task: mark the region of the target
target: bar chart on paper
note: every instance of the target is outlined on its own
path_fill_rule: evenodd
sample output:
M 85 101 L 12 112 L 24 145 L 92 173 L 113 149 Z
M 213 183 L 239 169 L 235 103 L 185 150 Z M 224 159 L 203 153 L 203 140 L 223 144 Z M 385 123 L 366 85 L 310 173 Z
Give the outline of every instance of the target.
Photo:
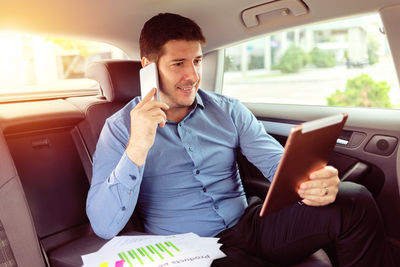
M 170 257 L 175 257 L 175 255 L 181 251 L 170 241 L 167 241 L 162 243 L 157 243 L 143 247 L 138 248 L 135 250 L 130 250 L 118 253 L 118 257 L 123 260 L 131 267 L 143 265 L 148 262 L 153 263 L 164 259 Z
M 135 236 L 118 236 L 109 241 L 100 249 L 96 252 L 81 256 L 85 267 L 129 267 L 148 266 L 150 267 L 167 266 L 171 267 L 176 266 L 188 266 L 189 262 L 191 266 L 209 266 L 214 259 L 226 256 L 218 248 L 222 245 L 217 243 L 218 238 L 202 238 L 192 233 L 187 233 L 170 236 L 153 236 L 149 235 Z

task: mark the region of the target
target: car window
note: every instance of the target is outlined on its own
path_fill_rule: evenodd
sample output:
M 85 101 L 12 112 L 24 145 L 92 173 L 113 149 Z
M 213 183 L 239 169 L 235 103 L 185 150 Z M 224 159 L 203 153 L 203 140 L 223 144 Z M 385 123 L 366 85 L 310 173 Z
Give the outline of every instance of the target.
M 119 49 L 108 44 L 90 41 L 34 35 L 21 33 L 4 32 L 0 32 L 0 97 L 9 97 L 10 95 L 27 94 L 36 92 L 75 91 L 92 89 L 96 93 L 99 86 L 97 82 L 85 78 L 85 70 L 87 63 L 97 60 L 106 59 L 120 59 L 127 58 L 126 54 Z
M 400 108 L 400 89 L 393 62 L 379 15 L 373 14 L 364 16 L 321 23 L 275 33 L 225 49 L 224 64 L 224 77 L 222 93 L 239 99 L 246 102 L 319 105 L 363 107 Z

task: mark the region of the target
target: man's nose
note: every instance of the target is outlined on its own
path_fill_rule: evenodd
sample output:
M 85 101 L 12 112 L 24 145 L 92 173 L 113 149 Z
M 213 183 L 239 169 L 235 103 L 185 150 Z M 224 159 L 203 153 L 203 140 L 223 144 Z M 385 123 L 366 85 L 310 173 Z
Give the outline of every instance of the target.
M 190 64 L 188 64 L 186 69 L 185 71 L 185 75 L 187 80 L 192 80 L 193 82 L 197 82 L 199 79 L 199 67 L 192 63 Z

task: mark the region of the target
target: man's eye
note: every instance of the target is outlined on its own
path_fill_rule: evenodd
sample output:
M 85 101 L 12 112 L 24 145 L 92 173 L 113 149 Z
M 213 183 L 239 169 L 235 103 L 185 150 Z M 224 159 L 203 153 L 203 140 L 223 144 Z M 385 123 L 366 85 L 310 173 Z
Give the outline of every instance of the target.
M 202 61 L 202 59 L 197 59 L 193 62 L 197 65 L 200 64 Z
M 174 63 L 174 66 L 180 66 L 184 63 L 182 62 L 181 62 Z

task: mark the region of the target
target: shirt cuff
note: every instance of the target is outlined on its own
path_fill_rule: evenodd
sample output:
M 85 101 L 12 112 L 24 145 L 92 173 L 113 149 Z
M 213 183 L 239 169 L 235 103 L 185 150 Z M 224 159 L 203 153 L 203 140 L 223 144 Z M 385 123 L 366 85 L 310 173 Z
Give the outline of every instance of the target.
M 125 152 L 122 156 L 119 162 L 114 171 L 114 176 L 113 178 L 117 180 L 117 181 L 125 186 L 130 189 L 133 189 L 141 180 L 143 175 L 144 165 L 143 165 L 139 167 L 134 163 L 132 162 Z

